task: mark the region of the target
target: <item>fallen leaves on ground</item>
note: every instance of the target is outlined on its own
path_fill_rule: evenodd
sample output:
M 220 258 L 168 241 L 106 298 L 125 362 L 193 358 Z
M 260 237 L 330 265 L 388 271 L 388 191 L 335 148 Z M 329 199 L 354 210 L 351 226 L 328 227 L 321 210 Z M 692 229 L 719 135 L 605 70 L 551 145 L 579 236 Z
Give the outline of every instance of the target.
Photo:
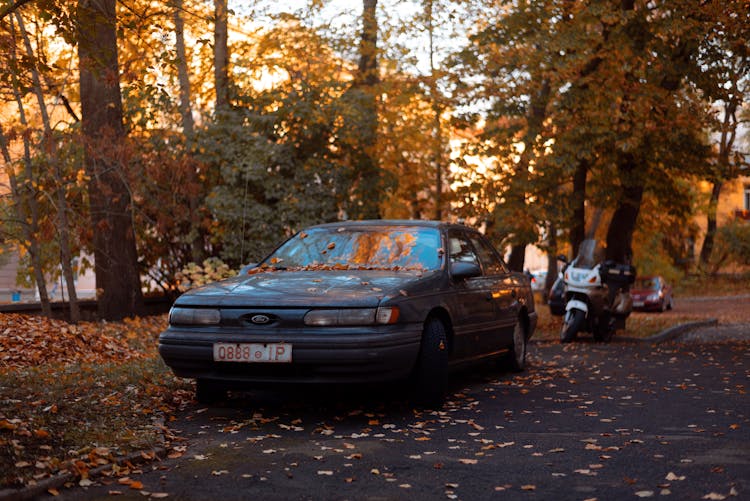
M 136 338 L 140 335 L 163 329 L 163 320 L 159 317 L 144 319 L 130 319 L 118 324 L 91 322 L 83 322 L 77 325 L 71 325 L 64 321 L 37 316 L 3 313 L 0 317 L 0 371 L 51 364 L 121 362 L 133 359 L 143 358 L 146 354 L 128 345 L 128 337 Z
M 166 316 L 127 319 L 121 322 L 82 322 L 74 326 L 62 321 L 16 314 L 0 314 L 0 488 L 31 485 L 52 475 L 68 472 L 87 485 L 89 471 L 109 465 L 133 451 L 152 448 L 159 444 L 163 430 L 160 418 L 182 403 L 191 400 L 192 394 L 184 382 L 174 378 L 158 357 L 157 336 L 166 326 Z M 120 476 L 133 470 L 127 467 L 117 468 L 113 474 Z M 147 454 L 144 460 L 156 458 Z

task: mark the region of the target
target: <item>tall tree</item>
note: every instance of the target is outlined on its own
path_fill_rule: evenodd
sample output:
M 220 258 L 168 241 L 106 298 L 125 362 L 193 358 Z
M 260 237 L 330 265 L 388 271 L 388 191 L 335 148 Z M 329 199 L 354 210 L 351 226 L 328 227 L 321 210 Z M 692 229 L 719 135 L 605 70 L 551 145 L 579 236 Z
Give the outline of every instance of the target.
M 432 0 L 424 0 L 424 6 L 425 28 L 428 34 L 429 68 L 428 85 L 433 114 L 433 142 L 432 163 L 434 168 L 435 190 L 435 212 L 434 216 L 436 220 L 441 220 L 443 216 L 443 181 L 446 171 L 445 139 L 443 129 L 442 116 L 444 109 L 443 99 L 438 86 L 439 77 L 436 64 L 435 23 L 436 19 L 435 12 L 436 2 Z
M 378 61 L 378 39 L 377 0 L 363 0 L 362 25 L 359 47 L 359 58 L 357 70 L 351 87 L 344 97 L 349 109 L 355 113 L 349 113 L 350 125 L 352 129 L 348 148 L 352 163 L 353 175 L 352 203 L 349 208 L 349 216 L 356 219 L 378 219 L 381 214 L 381 204 L 386 184 L 375 153 L 378 124 L 378 111 L 377 88 L 380 81 Z
M 119 319 L 139 312 L 142 305 L 141 285 L 132 216 L 132 203 L 125 170 L 127 161 L 119 76 L 115 0 L 79 0 L 77 14 L 79 70 L 82 122 L 85 149 L 84 154 L 86 169 L 89 179 L 88 189 L 93 240 L 99 316 L 104 319 Z
M 39 229 L 40 220 L 37 183 L 37 177 L 34 172 L 32 158 L 31 140 L 30 135 L 24 131 L 23 136 L 23 182 L 18 184 L 6 143 L 3 139 L 3 153 L 6 163 L 6 167 L 14 197 L 14 202 L 17 218 L 21 225 L 23 234 L 22 246 L 28 250 L 33 269 L 34 277 L 39 295 L 43 315 L 51 317 L 51 308 L 49 296 L 46 286 Z M 21 87 L 20 76 L 22 72 L 18 59 L 16 33 L 12 19 L 10 25 L 11 38 L 10 49 L 12 93 L 17 106 L 21 126 L 26 130 L 29 126 L 26 114 Z
M 175 30 L 175 46 L 177 59 L 176 64 L 178 73 L 179 95 L 179 108 L 182 121 L 182 127 L 188 143 L 193 142 L 194 128 L 194 122 L 192 113 L 191 100 L 190 81 L 188 69 L 188 57 L 185 42 L 183 12 L 183 0 L 172 0 L 173 10 L 173 19 Z
M 705 269 L 711 260 L 718 223 L 718 203 L 724 184 L 739 175 L 748 162 L 738 146 L 738 133 L 743 129 L 742 108 L 750 97 L 750 47 L 748 43 L 750 20 L 750 12 L 746 11 L 722 17 L 708 32 L 699 57 L 705 70 L 701 74 L 697 84 L 706 94 L 708 98 L 720 104 L 720 115 L 710 130 L 718 139 L 714 151 L 715 157 L 707 169 L 707 178 L 712 185 L 706 217 L 707 227 L 700 253 L 700 265 Z M 729 13 L 735 12 L 730 6 Z
M 228 71 L 229 65 L 228 38 L 228 4 L 227 0 L 214 0 L 214 80 L 216 95 L 216 110 L 218 114 L 229 110 L 229 75 Z
M 632 257 L 632 240 L 645 190 L 653 169 L 658 167 L 650 153 L 654 138 L 660 136 L 669 143 L 672 124 L 664 119 L 675 120 L 680 112 L 677 107 L 684 81 L 692 69 L 702 33 L 706 29 L 700 18 L 706 13 L 695 9 L 693 2 L 679 2 L 655 5 L 651 10 L 636 8 L 636 0 L 626 0 L 620 3 L 620 10 L 611 13 L 617 17 L 617 49 L 631 55 L 629 64 L 618 74 L 621 89 L 614 127 L 620 137 L 615 146 L 615 171 L 620 183 L 616 205 L 607 233 L 606 258 L 620 262 L 629 262 Z
M 55 193 L 57 216 L 57 231 L 60 250 L 60 264 L 68 293 L 69 311 L 70 322 L 77 323 L 80 319 L 80 311 L 75 284 L 74 272 L 72 265 L 73 261 L 68 213 L 68 202 L 66 198 L 65 183 L 58 151 L 58 147 L 45 102 L 37 61 L 21 15 L 16 12 L 16 17 L 23 40 L 27 56 L 32 63 L 30 68 L 34 93 L 37 99 L 43 124 L 42 154 L 51 168 L 52 176 L 56 184 Z

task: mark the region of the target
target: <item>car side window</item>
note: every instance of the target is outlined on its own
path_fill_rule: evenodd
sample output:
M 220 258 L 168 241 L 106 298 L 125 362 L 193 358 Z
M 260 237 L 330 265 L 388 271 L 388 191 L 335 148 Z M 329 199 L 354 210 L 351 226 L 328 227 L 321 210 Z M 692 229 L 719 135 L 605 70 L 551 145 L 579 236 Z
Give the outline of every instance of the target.
M 471 263 L 480 266 L 479 260 L 470 241 L 464 235 L 457 233 L 450 233 L 448 238 L 449 248 L 450 263 L 459 262 Z
M 499 258 L 494 250 L 488 242 L 477 235 L 471 237 L 471 241 L 476 249 L 483 266 L 486 275 L 497 275 L 507 273 L 507 270 L 502 262 Z

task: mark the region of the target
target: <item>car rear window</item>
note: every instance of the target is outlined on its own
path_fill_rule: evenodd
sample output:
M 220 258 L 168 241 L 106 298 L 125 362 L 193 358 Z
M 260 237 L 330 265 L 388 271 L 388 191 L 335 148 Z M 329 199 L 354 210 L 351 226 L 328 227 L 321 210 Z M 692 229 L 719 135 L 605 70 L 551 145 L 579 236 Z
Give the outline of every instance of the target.
M 315 228 L 301 232 L 294 236 L 263 261 L 261 266 L 291 269 L 393 269 L 432 270 L 441 268 L 442 254 L 440 232 L 433 228 L 409 227 L 358 227 L 343 226 L 337 227 Z

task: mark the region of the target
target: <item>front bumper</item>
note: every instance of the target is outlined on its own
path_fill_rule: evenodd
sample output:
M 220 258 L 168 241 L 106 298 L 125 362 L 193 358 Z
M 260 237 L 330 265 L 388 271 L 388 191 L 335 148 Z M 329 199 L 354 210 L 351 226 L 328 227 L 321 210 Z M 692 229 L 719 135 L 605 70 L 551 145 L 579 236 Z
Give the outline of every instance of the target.
M 660 299 L 655 301 L 651 300 L 633 300 L 633 309 L 637 311 L 643 311 L 658 310 L 662 309 L 664 300 Z
M 207 379 L 229 383 L 357 383 L 390 381 L 408 378 L 418 356 L 423 326 L 416 323 L 388 326 L 290 329 L 259 332 L 256 328 L 251 332 L 242 329 L 202 328 L 171 326 L 159 336 L 159 354 L 178 377 Z M 292 363 L 255 363 L 217 362 L 213 360 L 213 343 L 274 343 L 283 342 L 292 344 Z

